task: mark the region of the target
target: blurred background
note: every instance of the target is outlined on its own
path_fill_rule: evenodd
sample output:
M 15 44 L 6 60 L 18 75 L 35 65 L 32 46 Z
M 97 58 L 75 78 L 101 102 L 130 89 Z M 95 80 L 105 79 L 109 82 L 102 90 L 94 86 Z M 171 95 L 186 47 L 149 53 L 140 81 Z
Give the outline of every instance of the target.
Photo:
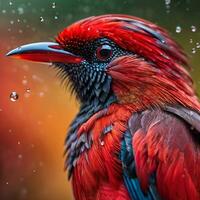
M 64 160 L 63 155 L 64 150 L 63 145 L 67 128 L 78 110 L 79 106 L 66 90 L 60 84 L 55 72 L 50 66 L 6 58 L 5 55 L 8 51 L 23 44 L 41 41 L 53 41 L 56 34 L 66 26 L 75 21 L 88 16 L 109 13 L 123 13 L 133 15 L 147 19 L 156 23 L 168 29 L 171 34 L 185 49 L 190 59 L 192 67 L 192 73 L 198 93 L 200 92 L 200 11 L 200 0 L 95 0 L 4 0 L 0 0 L 0 199 L 5 200 L 73 200 L 70 184 L 67 180 L 66 172 L 64 172 L 63 167 Z

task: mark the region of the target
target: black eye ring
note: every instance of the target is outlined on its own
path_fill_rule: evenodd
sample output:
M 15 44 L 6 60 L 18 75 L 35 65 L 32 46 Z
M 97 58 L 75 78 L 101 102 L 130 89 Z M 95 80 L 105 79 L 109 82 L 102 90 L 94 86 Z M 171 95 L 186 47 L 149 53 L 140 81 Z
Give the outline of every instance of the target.
M 97 48 L 96 53 L 97 58 L 102 61 L 105 61 L 111 57 L 113 52 L 112 47 L 109 45 L 105 44 Z

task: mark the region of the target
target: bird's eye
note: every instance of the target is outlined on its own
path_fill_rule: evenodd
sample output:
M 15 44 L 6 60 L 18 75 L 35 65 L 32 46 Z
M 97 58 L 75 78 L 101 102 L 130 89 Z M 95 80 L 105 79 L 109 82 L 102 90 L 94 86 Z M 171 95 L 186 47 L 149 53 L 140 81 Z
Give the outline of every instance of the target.
M 97 58 L 102 61 L 105 61 L 112 56 L 112 47 L 108 45 L 105 44 L 97 48 L 96 53 Z

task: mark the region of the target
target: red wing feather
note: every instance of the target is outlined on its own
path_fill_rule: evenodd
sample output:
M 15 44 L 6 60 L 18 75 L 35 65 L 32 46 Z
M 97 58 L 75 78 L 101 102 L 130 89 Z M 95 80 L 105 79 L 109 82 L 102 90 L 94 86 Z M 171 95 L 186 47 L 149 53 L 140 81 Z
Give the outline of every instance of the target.
M 142 113 L 141 123 L 140 126 L 133 135 L 132 145 L 134 150 L 136 166 L 136 172 L 143 190 L 147 192 L 150 178 L 155 175 L 156 186 L 159 194 L 162 199 L 173 200 L 200 200 L 200 154 L 199 143 L 193 136 L 193 132 L 198 130 L 190 129 L 190 125 L 180 118 L 176 116 L 159 110 L 160 111 L 146 111 Z M 133 130 L 135 120 L 131 122 L 130 120 L 131 129 Z

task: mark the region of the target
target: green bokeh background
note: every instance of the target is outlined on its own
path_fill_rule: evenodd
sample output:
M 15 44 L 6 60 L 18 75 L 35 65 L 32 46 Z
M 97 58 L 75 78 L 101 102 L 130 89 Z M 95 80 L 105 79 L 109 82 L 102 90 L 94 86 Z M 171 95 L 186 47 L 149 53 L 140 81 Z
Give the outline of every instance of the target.
M 169 31 L 172 37 L 180 43 L 188 54 L 192 68 L 191 72 L 198 92 L 200 95 L 200 45 L 200 1 L 198 0 L 113 0 L 0 0 L 0 47 L 2 47 L 0 53 L 0 63 L 4 57 L 4 56 L 7 51 L 20 45 L 33 42 L 44 41 L 53 41 L 55 36 L 65 27 L 73 22 L 86 17 L 94 15 L 98 15 L 112 13 L 120 13 L 132 15 L 149 20 L 163 27 Z M 26 187 L 28 188 L 28 195 L 18 195 L 19 186 L 15 184 L 11 186 L 9 181 L 9 187 L 1 187 L 1 183 L 5 185 L 4 177 L 8 175 L 2 173 L 0 165 L 0 200 L 16 200 L 20 199 L 39 200 L 44 200 L 59 199 L 57 200 L 72 199 L 69 185 L 66 185 L 66 191 L 65 193 L 65 185 L 63 191 L 59 191 L 60 195 L 53 191 L 56 187 L 57 182 L 46 175 L 39 178 L 26 178 L 29 180 Z M 52 182 L 51 188 L 47 185 L 44 192 L 42 192 L 39 186 L 35 184 L 38 180 L 45 181 L 41 179 L 46 179 L 46 181 Z M 6 149 L 0 148 L 0 158 L 2 154 L 6 159 Z M 1 66 L 0 73 L 3 67 L 9 67 L 7 66 L 2 66 L 9 63 L 7 59 Z M 176 29 L 177 25 L 181 27 L 181 32 L 177 34 Z M 48 75 L 48 70 L 44 68 L 44 77 Z M 75 115 L 75 110 L 70 115 L 68 124 L 71 120 L 71 115 Z M 49 76 L 51 77 L 54 72 L 49 69 Z M 12 169 L 15 170 L 15 162 L 12 162 Z M 195 32 L 192 31 L 191 26 L 195 26 L 196 30 Z M 0 84 L 2 85 L 6 84 L 0 78 Z M 62 156 L 59 152 L 55 152 L 55 155 Z M 3 130 L 0 125 L 0 135 Z M 48 151 L 42 151 L 47 154 L 46 157 L 48 157 Z M 0 109 L 1 107 L 1 100 L 2 96 L 0 96 Z M 56 97 L 56 91 L 54 87 L 54 93 Z M 0 116 L 0 120 L 6 116 Z M 46 165 L 47 169 L 52 167 Z M 26 168 L 19 168 L 23 171 Z M 76 107 L 78 105 L 74 104 L 72 106 Z M 18 76 L 17 72 L 14 76 Z M 48 141 L 48 137 L 44 139 Z M 52 153 L 54 147 L 52 145 Z M 57 194 L 59 198 L 55 198 Z M 9 80 L 9 77 L 4 78 Z M 37 156 L 40 156 L 39 151 Z M 60 168 L 55 169 L 60 171 Z M 4 46 L 1 45 L 3 41 Z M 35 70 L 40 69 L 36 67 Z M 68 105 L 71 105 L 69 101 Z M 31 153 L 29 156 L 32 157 Z

